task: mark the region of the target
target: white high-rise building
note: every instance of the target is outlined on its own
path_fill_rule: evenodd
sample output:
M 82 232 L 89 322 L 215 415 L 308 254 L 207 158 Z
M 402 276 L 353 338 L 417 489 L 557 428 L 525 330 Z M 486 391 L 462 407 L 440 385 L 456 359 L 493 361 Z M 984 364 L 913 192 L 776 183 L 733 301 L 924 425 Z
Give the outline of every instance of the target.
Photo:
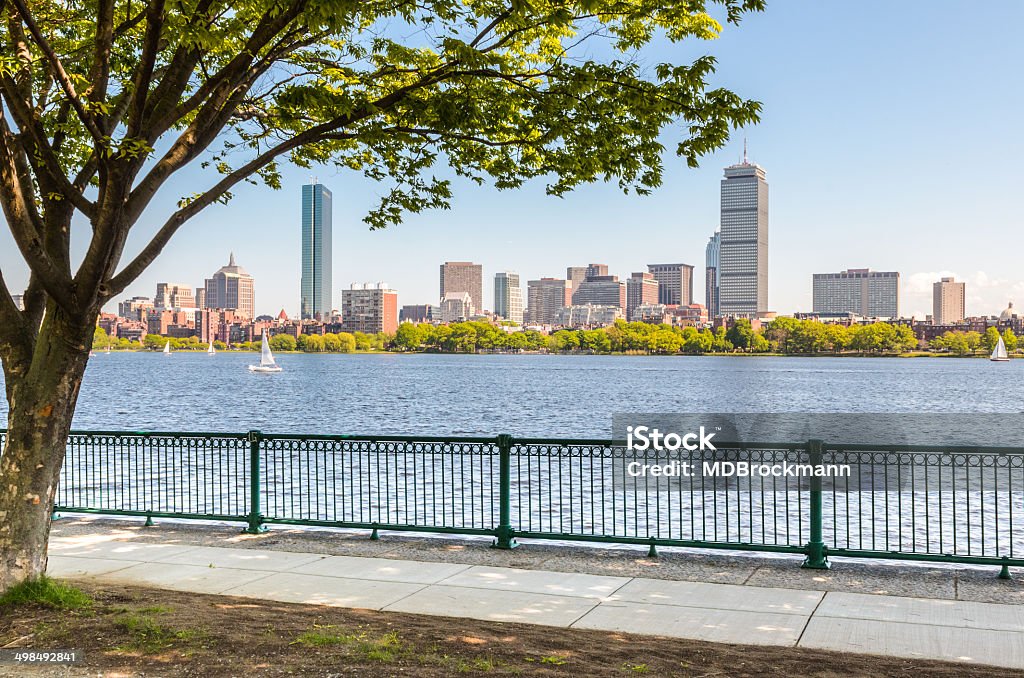
M 523 322 L 524 309 L 523 296 L 519 274 L 512 272 L 499 272 L 495 274 L 494 285 L 494 311 L 495 315 L 519 324 Z
M 725 168 L 725 177 L 721 183 L 721 196 L 720 267 L 718 273 L 720 315 L 752 317 L 768 310 L 768 186 L 763 168 L 748 161 L 745 148 L 743 162 Z

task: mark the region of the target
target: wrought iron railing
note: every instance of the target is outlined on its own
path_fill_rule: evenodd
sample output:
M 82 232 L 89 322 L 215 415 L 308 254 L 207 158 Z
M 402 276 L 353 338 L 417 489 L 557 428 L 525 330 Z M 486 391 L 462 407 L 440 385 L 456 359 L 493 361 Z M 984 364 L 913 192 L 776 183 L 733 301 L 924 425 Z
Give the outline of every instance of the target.
M 813 440 L 801 443 L 717 443 L 717 451 L 675 454 L 634 451 L 612 441 L 517 438 L 509 436 L 466 438 L 415 436 L 326 436 L 201 433 L 98 432 L 71 432 L 56 500 L 57 511 L 239 521 L 252 533 L 276 523 L 369 529 L 374 538 L 382 530 L 493 535 L 496 548 L 513 548 L 517 537 L 649 545 L 652 556 L 660 545 L 805 554 L 805 567 L 827 568 L 830 555 L 997 565 L 1006 577 L 1010 566 L 1024 566 L 1024 448 L 838 445 Z M 700 465 L 703 461 L 849 465 L 849 477 L 732 477 L 631 475 L 629 463 L 663 464 L 672 459 Z

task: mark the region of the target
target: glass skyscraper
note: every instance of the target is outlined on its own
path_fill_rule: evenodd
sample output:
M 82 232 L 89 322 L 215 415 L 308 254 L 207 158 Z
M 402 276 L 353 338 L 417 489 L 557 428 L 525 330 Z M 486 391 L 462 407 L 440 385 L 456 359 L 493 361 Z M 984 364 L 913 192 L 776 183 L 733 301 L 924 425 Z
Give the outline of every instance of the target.
M 495 275 L 494 284 L 494 313 L 498 316 L 517 323 L 522 323 L 524 318 L 523 299 L 519 273 L 511 272 L 500 272 Z
M 720 232 L 716 232 L 710 239 L 706 247 L 705 303 L 710 319 L 720 316 L 719 304 L 720 294 L 718 274 L 720 266 L 721 236 Z
M 748 161 L 744 152 L 743 162 L 725 168 L 725 177 L 721 183 L 721 212 L 720 251 L 718 277 L 720 315 L 728 316 L 751 317 L 768 310 L 768 188 L 763 168 Z
M 330 190 L 317 182 L 302 186 L 302 255 L 300 319 L 328 320 L 332 309 L 332 195 Z

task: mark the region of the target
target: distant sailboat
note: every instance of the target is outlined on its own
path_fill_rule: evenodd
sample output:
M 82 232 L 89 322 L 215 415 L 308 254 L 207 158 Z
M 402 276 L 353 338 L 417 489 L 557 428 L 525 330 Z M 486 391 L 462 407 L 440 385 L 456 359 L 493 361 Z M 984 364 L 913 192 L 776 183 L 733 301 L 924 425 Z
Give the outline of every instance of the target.
M 171 352 L 169 339 L 165 344 L 163 351 L 164 355 L 169 355 Z
M 1003 338 L 1001 336 L 990 357 L 990 361 L 1005 362 L 1010 360 Z
M 207 352 L 208 355 L 212 355 L 216 354 L 216 349 L 215 349 L 213 341 L 211 340 L 209 344 L 209 346 Z
M 253 372 L 281 372 L 282 368 L 276 364 L 275 360 L 271 351 L 265 330 L 262 336 L 261 357 L 259 365 L 249 365 L 248 369 Z

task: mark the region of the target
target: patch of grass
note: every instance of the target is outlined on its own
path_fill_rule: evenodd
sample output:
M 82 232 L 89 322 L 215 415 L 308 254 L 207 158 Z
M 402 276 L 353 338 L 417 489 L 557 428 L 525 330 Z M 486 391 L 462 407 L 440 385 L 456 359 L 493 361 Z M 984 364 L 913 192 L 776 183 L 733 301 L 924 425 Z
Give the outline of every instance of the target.
M 623 668 L 628 671 L 634 673 L 646 673 L 650 670 L 647 664 L 635 664 L 626 662 L 628 663 L 623 664 Z
M 176 644 L 186 644 L 204 637 L 201 631 L 194 629 L 186 629 L 176 630 L 164 627 L 152 616 L 141 610 L 136 612 L 128 613 L 114 622 L 115 626 L 125 632 L 128 636 L 127 643 L 116 648 L 120 651 L 134 651 L 150 654 L 161 652 Z M 167 608 L 148 608 L 163 611 Z
M 543 664 L 559 666 L 567 664 L 569 662 L 566 658 L 558 656 L 542 656 L 538 658 L 527 657 L 525 661 L 532 662 L 536 662 Z
M 406 652 L 406 648 L 396 632 L 386 633 L 379 637 L 373 638 L 364 632 L 354 633 L 343 633 L 330 631 L 332 626 L 314 625 L 314 629 L 301 634 L 291 643 L 311 647 L 346 646 L 351 654 L 366 660 L 384 663 L 389 663 L 395 661 Z
M 21 583 L 7 590 L 0 598 L 0 609 L 5 608 L 31 605 L 35 605 L 58 610 L 78 610 L 91 608 L 93 604 L 93 599 L 82 591 L 78 589 L 48 577 L 44 575 L 37 579 Z

